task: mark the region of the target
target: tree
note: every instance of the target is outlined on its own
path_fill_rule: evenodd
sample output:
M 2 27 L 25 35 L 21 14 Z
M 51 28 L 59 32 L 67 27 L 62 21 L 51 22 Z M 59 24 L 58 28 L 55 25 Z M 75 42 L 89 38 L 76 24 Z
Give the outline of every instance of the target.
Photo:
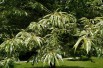
M 76 54 L 75 56 L 76 51 L 79 50 L 86 53 L 84 54 L 86 55 L 95 50 L 99 51 L 102 53 L 102 35 L 103 31 L 102 27 L 103 23 L 102 12 L 102 1 L 100 0 L 83 0 L 85 1 L 77 0 L 54 0 L 56 1 L 51 0 L 47 1 L 49 0 L 42 1 L 44 0 L 29 0 L 18 2 L 20 1 L 12 0 L 9 2 L 6 0 L 5 0 L 1 3 L 0 7 L 4 10 L 2 10 L 1 15 L 2 16 L 0 19 L 2 23 L 3 24 L 7 26 L 8 24 L 13 30 L 13 27 L 11 27 L 14 23 L 12 22 L 17 21 L 18 27 L 17 29 L 27 28 L 17 34 L 15 33 L 16 36 L 12 38 L 11 37 L 7 40 L 3 42 L 0 46 L 1 56 L 2 54 L 3 59 L 7 57 L 7 60 L 11 58 L 17 58 L 14 60 L 18 60 L 19 59 L 18 57 L 24 53 L 31 52 L 33 53 L 27 59 L 29 62 L 32 58 L 34 64 L 35 60 L 37 63 L 39 59 L 45 63 L 47 61 L 50 66 L 51 67 L 55 67 L 56 61 L 58 64 L 59 59 L 63 61 L 62 57 L 77 56 Z M 12 31 L 11 30 L 10 35 L 12 35 Z M 21 23 L 23 22 L 27 23 L 25 24 Z M 28 26 L 29 22 L 31 24 Z M 21 25 L 25 25 L 23 26 L 21 28 Z M 66 12 L 61 12 L 61 11 L 65 11 Z M 36 22 L 31 22 L 31 21 L 35 21 Z M 7 33 L 5 30 L 4 33 Z M 41 15 L 37 15 L 36 14 L 39 14 Z M 36 16 L 36 17 L 33 16 L 36 15 Z M 16 2 L 18 3 L 13 3 Z M 12 5 L 7 5 L 10 4 Z M 74 52 L 75 49 L 75 54 Z
M 101 42 L 96 42 L 98 40 L 97 35 L 99 38 L 100 40 L 101 38 L 99 36 L 103 35 L 101 33 L 102 27 L 101 29 L 103 22 L 102 23 L 103 19 L 102 17 L 97 17 L 93 19 L 89 19 L 85 18 L 79 19 L 81 20 L 81 24 L 83 24 L 84 30 L 82 30 L 79 36 L 80 36 L 80 37 L 74 46 L 75 50 L 76 50 L 78 46 L 80 46 L 86 50 L 87 52 L 88 53 L 91 49 L 91 47 L 96 47 L 95 48 L 95 49 L 100 45 L 100 49 L 102 46 L 101 44 L 98 45 L 97 43 L 98 43 L 102 42 L 99 40 Z M 81 43 L 81 44 L 80 45 L 80 43 Z M 91 45 L 92 45 L 93 46 L 91 46 Z M 98 51 L 98 50 L 97 49 L 97 51 Z
M 63 46 L 62 42 L 64 42 L 58 39 L 63 39 L 63 38 L 59 36 L 62 36 L 64 34 L 66 34 L 70 32 L 74 33 L 76 31 L 74 30 L 76 27 L 76 18 L 70 14 L 68 14 L 64 12 L 55 12 L 50 14 L 49 14 L 43 17 L 43 19 L 42 19 L 36 24 L 35 22 L 30 24 L 29 28 L 28 26 L 29 30 L 30 30 L 39 35 L 43 37 L 45 41 L 44 44 L 45 42 L 44 46 L 40 47 L 42 48 L 40 52 L 42 54 L 43 54 L 44 63 L 46 61 L 48 61 L 49 65 L 51 65 L 51 67 L 52 67 L 53 62 L 55 66 L 55 61 L 59 62 L 58 61 L 57 58 L 61 59 L 61 55 L 59 54 L 61 54 L 61 50 Z
M 47 61 L 51 66 L 52 68 L 53 64 L 54 62 L 55 64 L 55 60 L 57 63 L 59 58 L 60 59 L 62 60 L 61 51 L 62 46 L 61 45 L 61 40 L 60 42 L 59 38 L 61 39 L 60 35 L 64 34 L 65 33 L 71 32 L 72 31 L 71 28 L 75 29 L 73 28 L 76 27 L 76 21 L 75 17 L 71 15 L 64 12 L 56 12 L 52 13 L 43 17 L 43 19 L 42 19 L 37 23 L 31 23 L 27 30 L 27 32 L 23 31 L 25 32 L 22 32 L 18 33 L 14 39 L 8 40 L 2 44 L 1 45 L 1 49 L 5 49 L 6 50 L 5 52 L 7 53 L 7 57 L 16 57 L 14 56 L 18 57 L 18 55 L 14 55 L 20 53 L 20 51 L 31 50 L 36 47 L 34 46 L 36 45 L 40 45 L 39 49 L 37 48 L 36 48 L 38 52 L 37 57 L 38 58 L 42 57 L 41 58 L 41 61 L 42 59 L 44 63 L 45 62 Z M 46 33 L 43 33 L 44 32 Z M 38 36 L 40 37 L 37 37 Z

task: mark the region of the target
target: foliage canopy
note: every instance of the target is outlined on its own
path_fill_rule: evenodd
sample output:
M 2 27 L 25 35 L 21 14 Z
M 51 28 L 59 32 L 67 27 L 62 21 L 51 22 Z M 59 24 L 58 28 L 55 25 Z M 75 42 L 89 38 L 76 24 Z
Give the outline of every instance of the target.
M 77 56 L 81 57 L 82 55 L 85 56 L 91 55 L 92 56 L 102 56 L 103 54 L 103 41 L 102 43 L 103 37 L 102 39 L 103 33 L 103 15 L 102 10 L 103 12 L 102 0 L 54 0 L 56 1 L 50 0 L 27 0 L 23 1 L 19 0 L 9 0 L 11 1 L 5 0 L 1 0 L 0 3 L 0 16 L 0 27 L 1 32 L 0 36 L 1 41 L 0 50 L 0 56 L 1 58 L 7 60 L 5 61 L 11 61 L 11 59 L 16 60 L 20 59 L 20 57 L 23 53 L 32 52 L 33 52 L 29 57 L 27 60 L 28 61 L 33 60 L 33 64 L 36 60 L 37 63 L 40 59 L 40 61 L 47 62 L 51 65 L 55 65 L 55 62 L 59 63 L 58 62 L 58 60 L 64 60 L 61 58 L 73 56 Z M 96 52 L 96 53 L 93 52 L 97 51 Z M 8 62 L 6 63 L 9 64 Z

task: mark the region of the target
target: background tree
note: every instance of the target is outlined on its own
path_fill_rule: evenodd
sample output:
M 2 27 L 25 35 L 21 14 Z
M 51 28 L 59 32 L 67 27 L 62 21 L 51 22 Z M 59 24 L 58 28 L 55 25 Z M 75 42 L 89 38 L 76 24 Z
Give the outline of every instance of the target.
M 15 36 L 21 29 L 25 29 L 30 23 L 30 22 L 35 21 L 37 21 L 39 17 L 41 17 L 49 12 L 48 11 L 41 3 L 40 3 L 35 0 L 27 0 L 23 1 L 19 0 L 8 0 L 10 1 L 6 0 L 1 0 L 0 3 L 0 23 L 1 21 L 0 25 L 0 29 L 1 35 L 0 33 L 1 38 L 1 42 L 2 42 L 7 38 L 11 38 Z

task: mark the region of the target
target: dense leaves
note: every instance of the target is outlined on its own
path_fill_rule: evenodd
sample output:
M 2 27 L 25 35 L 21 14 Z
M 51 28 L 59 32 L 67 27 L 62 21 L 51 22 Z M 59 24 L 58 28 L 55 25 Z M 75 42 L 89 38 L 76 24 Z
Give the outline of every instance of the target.
M 1 0 L 0 3 L 0 28 L 0 42 L 2 43 L 0 46 L 0 54 L 1 60 L 4 59 L 5 59 L 3 62 L 9 61 L 6 63 L 8 64 L 10 60 L 11 63 L 12 58 L 16 58 L 16 60 L 20 59 L 20 55 L 21 57 L 23 54 L 30 53 L 29 59 L 28 57 L 27 60 L 29 61 L 33 60 L 33 65 L 34 63 L 34 62 L 43 61 L 43 63 L 49 62 L 47 63 L 52 67 L 57 62 L 58 64 L 58 60 L 64 60 L 61 58 L 73 56 L 77 57 L 76 56 L 82 57 L 80 56 L 89 56 L 87 55 L 96 56 L 103 56 L 103 41 L 102 43 L 103 37 L 102 39 L 103 33 L 103 11 L 102 0 L 54 0 L 56 1 L 50 0 L 27 0 L 23 1 L 19 0 L 9 0 L 11 1 L 5 0 Z M 94 51 L 95 53 L 97 55 L 94 55 Z M 25 56 L 27 56 L 27 55 L 23 55 Z

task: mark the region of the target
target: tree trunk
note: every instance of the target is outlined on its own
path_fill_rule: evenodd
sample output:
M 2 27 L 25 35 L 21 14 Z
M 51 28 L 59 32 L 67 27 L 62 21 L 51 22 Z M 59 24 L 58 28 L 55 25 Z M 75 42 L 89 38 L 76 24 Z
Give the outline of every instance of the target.
M 54 59 L 54 63 L 50 62 L 50 67 L 48 68 L 56 68 L 56 64 Z

